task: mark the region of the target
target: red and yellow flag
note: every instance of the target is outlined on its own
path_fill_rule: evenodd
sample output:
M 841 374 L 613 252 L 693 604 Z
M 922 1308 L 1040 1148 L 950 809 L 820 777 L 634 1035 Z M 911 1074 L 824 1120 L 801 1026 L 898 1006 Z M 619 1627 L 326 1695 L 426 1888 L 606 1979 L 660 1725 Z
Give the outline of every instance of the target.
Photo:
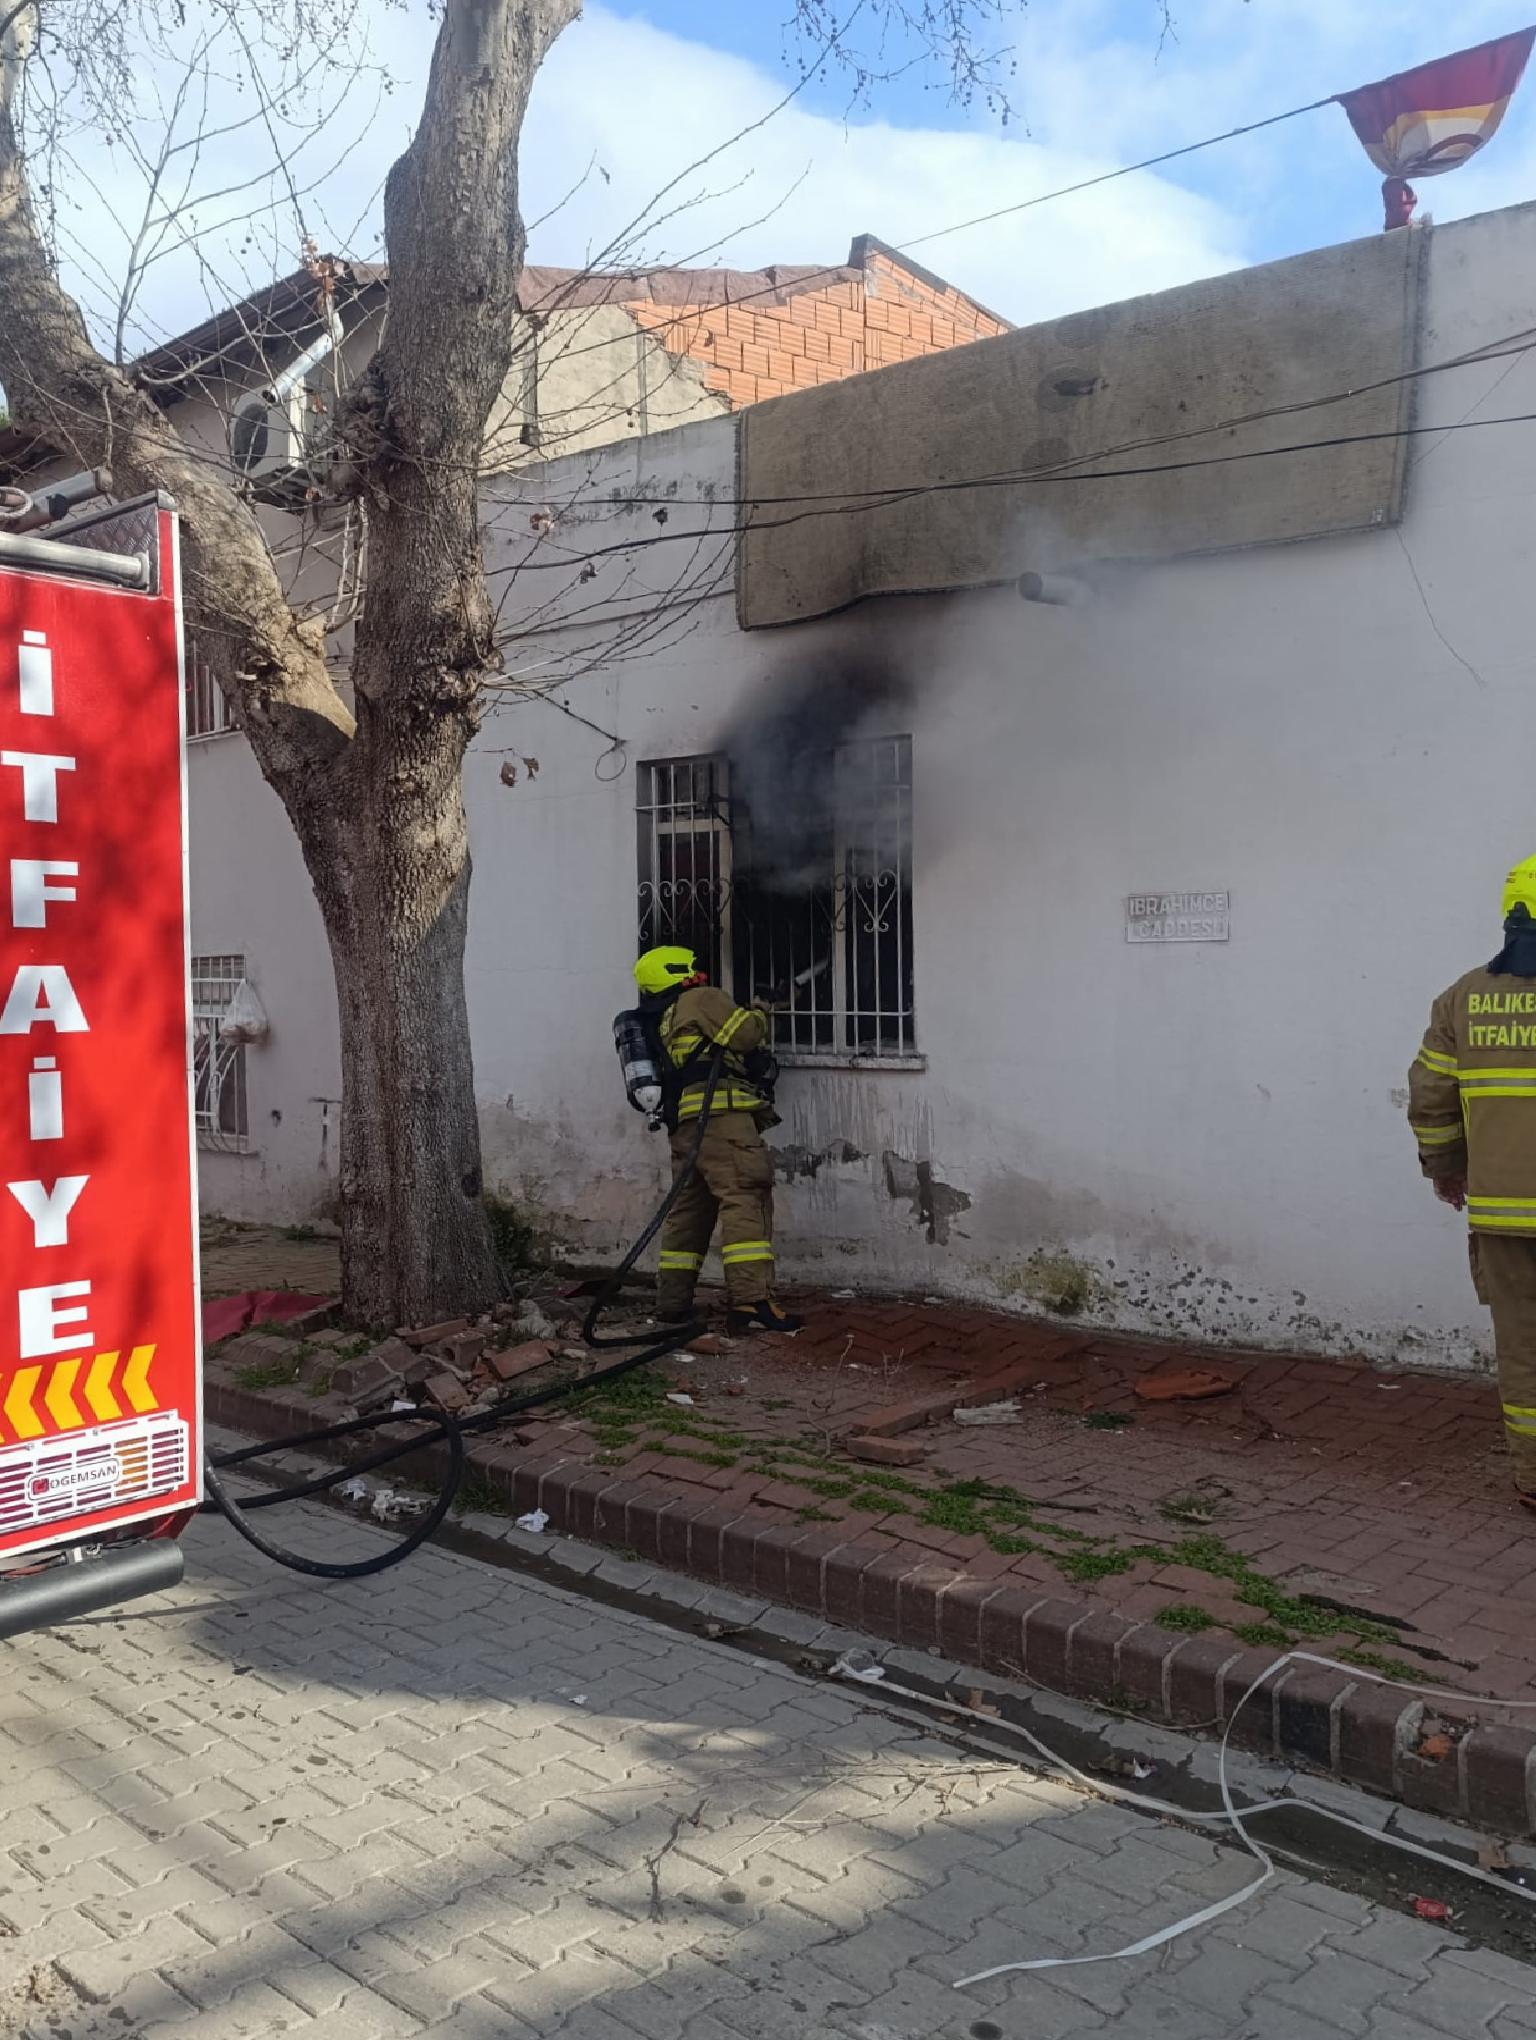
M 1371 161 L 1385 174 L 1386 226 L 1405 225 L 1417 201 L 1407 179 L 1440 174 L 1456 167 L 1478 152 L 1497 131 L 1536 41 L 1536 26 L 1455 54 L 1338 97 Z

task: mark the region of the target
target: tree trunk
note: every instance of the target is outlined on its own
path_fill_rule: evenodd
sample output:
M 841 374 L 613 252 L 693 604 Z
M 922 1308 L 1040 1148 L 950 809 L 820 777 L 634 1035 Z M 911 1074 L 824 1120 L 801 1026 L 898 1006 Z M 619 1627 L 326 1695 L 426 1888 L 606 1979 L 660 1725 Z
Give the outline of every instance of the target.
M 419 131 L 386 180 L 385 222 L 390 261 L 389 319 L 361 401 L 372 571 L 351 660 L 358 726 L 348 770 L 354 876 L 344 915 L 329 922 L 340 993 L 344 1074 L 342 1151 L 344 1299 L 348 1315 L 372 1322 L 428 1319 L 488 1307 L 500 1289 L 484 1203 L 463 971 L 470 865 L 462 792 L 462 758 L 476 728 L 479 685 L 497 661 L 480 532 L 479 484 L 486 421 L 513 364 L 524 235 L 517 204 L 517 144 L 532 82 L 548 46 L 578 11 L 578 0 L 446 0 Z
M 471 863 L 460 781 L 466 729 L 445 718 L 424 720 L 412 741 L 362 704 L 349 774 L 351 819 L 345 838 L 311 860 L 311 873 L 329 937 L 338 997 L 343 1081 L 340 1170 L 344 1312 L 350 1321 L 380 1329 L 490 1309 L 502 1289 L 483 1208 L 480 1150 L 463 967 Z

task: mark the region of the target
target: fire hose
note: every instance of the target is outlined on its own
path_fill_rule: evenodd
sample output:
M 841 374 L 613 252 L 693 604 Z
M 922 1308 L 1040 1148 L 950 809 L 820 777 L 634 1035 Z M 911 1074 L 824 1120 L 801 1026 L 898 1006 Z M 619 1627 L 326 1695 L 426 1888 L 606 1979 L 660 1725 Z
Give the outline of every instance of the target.
M 206 1499 L 200 1513 L 221 1513 L 248 1544 L 276 1563 L 307 1576 L 339 1580 L 371 1576 L 401 1562 L 434 1535 L 457 1500 L 467 1466 L 466 1438 L 497 1428 L 532 1410 L 576 1393 L 584 1393 L 680 1350 L 707 1328 L 702 1317 L 666 1327 L 658 1333 L 601 1334 L 597 1326 L 696 1171 L 725 1055 L 718 1050 L 710 1060 L 696 1133 L 671 1186 L 621 1260 L 593 1297 L 582 1327 L 582 1342 L 593 1351 L 618 1351 L 622 1356 L 587 1374 L 504 1400 L 462 1419 L 443 1410 L 426 1419 L 418 1408 L 361 1415 L 275 1441 L 263 1441 L 205 1457 Z M 249 1520 L 251 1511 L 308 1499 L 440 1442 L 447 1446 L 448 1465 L 436 1497 L 422 1519 L 387 1550 L 358 1561 L 333 1562 L 310 1558 L 275 1542 Z M 357 1460 L 351 1460 L 298 1483 L 234 1500 L 221 1475 L 280 1453 L 335 1443 L 362 1433 L 425 1422 L 428 1427 Z

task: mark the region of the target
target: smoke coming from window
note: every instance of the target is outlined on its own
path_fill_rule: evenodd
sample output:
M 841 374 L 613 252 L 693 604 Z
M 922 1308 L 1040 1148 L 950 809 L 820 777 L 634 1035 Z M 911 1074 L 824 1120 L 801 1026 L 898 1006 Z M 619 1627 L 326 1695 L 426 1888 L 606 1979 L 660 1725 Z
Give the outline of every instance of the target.
M 719 739 L 717 749 L 727 757 L 737 871 L 763 892 L 783 897 L 807 893 L 825 880 L 831 865 L 834 809 L 841 808 L 840 821 L 858 833 L 859 817 L 846 813 L 850 789 L 838 774 L 837 748 L 869 735 L 894 733 L 910 693 L 908 676 L 891 661 L 860 651 L 835 651 L 807 656 L 780 669 Z

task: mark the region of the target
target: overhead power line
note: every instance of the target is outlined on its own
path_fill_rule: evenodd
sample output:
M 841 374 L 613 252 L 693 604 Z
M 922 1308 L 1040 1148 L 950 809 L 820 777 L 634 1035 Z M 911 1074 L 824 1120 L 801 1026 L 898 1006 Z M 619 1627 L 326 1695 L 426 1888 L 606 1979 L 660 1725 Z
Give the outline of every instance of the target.
M 1169 474 L 1358 445 L 1442 435 L 1454 432 L 1536 423 L 1536 411 L 1491 419 L 1473 419 L 1340 435 L 1274 447 L 1243 449 L 1178 461 L 1104 469 L 1070 471 L 1027 471 L 914 485 L 867 501 L 812 505 L 780 518 L 742 522 L 706 529 L 648 534 L 554 560 L 524 560 L 489 569 L 489 575 L 523 574 L 535 571 L 571 571 L 593 561 L 673 543 L 746 536 L 787 527 L 816 518 L 855 515 L 930 496 L 963 491 L 1113 481 Z
M 998 480 L 1039 479 L 1125 454 L 1237 430 L 1277 418 L 1329 407 L 1455 369 L 1523 358 L 1536 347 L 1536 328 L 1527 328 L 1477 349 L 1314 397 L 1297 399 L 1166 433 L 1150 435 L 1104 447 L 1033 469 L 974 479 L 967 486 Z M 610 509 L 620 516 L 633 507 L 732 507 L 749 511 L 761 507 L 825 502 L 843 505 L 903 500 L 922 484 L 896 484 L 865 490 L 850 489 L 757 496 L 648 494 L 628 490 Z M 1442 431 L 1453 428 L 1448 425 L 1426 429 Z
M 903 254 L 971 228 L 988 223 L 1166 165 L 1231 140 L 1238 139 L 1334 104 L 1337 95 L 1331 95 L 1073 182 L 889 245 L 894 253 Z M 761 298 L 779 295 L 780 285 L 769 283 L 713 305 L 678 307 L 674 316 L 649 329 L 655 336 L 716 311 L 744 307 Z M 804 272 L 797 277 L 797 285 L 803 289 L 821 279 L 839 276 L 847 264 L 830 264 Z M 611 345 L 609 341 L 597 341 L 561 354 L 566 361 Z
M 938 239 L 1155 168 L 1215 146 L 1282 123 L 1335 103 L 1335 94 L 1208 137 L 993 210 L 893 245 L 903 254 Z

